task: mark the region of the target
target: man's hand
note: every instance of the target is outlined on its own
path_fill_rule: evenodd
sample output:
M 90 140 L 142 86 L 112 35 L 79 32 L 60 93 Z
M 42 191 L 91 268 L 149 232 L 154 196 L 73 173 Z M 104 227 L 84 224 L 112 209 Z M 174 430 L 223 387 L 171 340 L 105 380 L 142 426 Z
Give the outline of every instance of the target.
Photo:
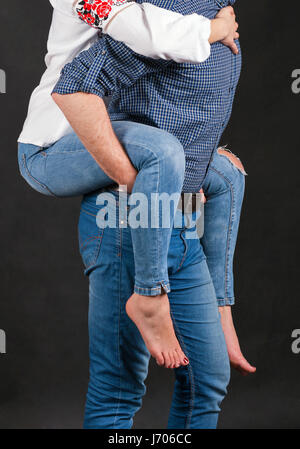
M 244 376 L 255 373 L 256 372 L 256 368 L 250 365 L 243 355 L 240 346 L 239 342 L 234 325 L 233 321 L 231 307 L 227 306 L 225 307 L 218 307 L 221 315 L 221 320 L 223 331 L 225 336 L 230 362 L 232 366 Z
M 220 42 L 227 46 L 231 49 L 234 54 L 238 54 L 239 52 L 238 48 L 235 42 L 235 40 L 239 38 L 238 27 L 238 23 L 236 22 L 236 18 L 234 10 L 231 6 L 224 8 L 220 10 L 216 17 L 211 22 L 211 35 L 209 41 L 211 43 Z
M 78 92 L 74 94 L 66 95 L 53 94 L 52 97 L 62 111 L 84 146 L 107 175 L 114 181 L 120 185 L 126 185 L 128 192 L 131 192 L 137 176 L 137 171 L 132 164 L 128 156 L 114 132 L 103 100 L 95 95 Z

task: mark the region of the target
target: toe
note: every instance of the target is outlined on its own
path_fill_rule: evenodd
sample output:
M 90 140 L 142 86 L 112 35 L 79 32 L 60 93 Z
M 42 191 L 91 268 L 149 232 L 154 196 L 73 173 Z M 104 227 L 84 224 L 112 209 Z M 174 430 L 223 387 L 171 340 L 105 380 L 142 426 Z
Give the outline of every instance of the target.
M 181 365 L 184 366 L 188 365 L 189 363 L 188 357 L 186 357 L 186 356 L 182 350 L 181 349 L 180 347 L 179 356 L 179 360 Z
M 172 368 L 176 369 L 174 368 L 179 368 L 181 365 L 180 361 L 176 360 L 175 364 L 174 362 L 174 367 Z
M 159 366 L 164 366 L 164 358 L 162 353 L 157 353 L 155 356 L 156 361 Z
M 165 368 L 168 368 L 168 370 L 171 366 L 171 362 L 172 364 L 170 356 L 168 352 L 164 352 L 163 354 L 164 358 L 164 364 Z
M 187 366 L 189 363 L 189 359 L 185 356 L 184 356 L 181 363 L 182 363 L 183 366 Z
M 175 350 L 174 356 L 175 360 L 175 368 L 179 368 L 181 364 L 181 354 L 177 351 L 179 350 Z
M 256 370 L 256 368 L 250 365 L 250 363 L 244 358 L 242 358 L 240 363 L 240 367 L 245 371 L 249 373 L 254 373 Z
M 171 364 L 170 368 L 173 369 L 176 367 L 177 363 L 176 352 L 174 351 L 173 350 L 170 354 Z

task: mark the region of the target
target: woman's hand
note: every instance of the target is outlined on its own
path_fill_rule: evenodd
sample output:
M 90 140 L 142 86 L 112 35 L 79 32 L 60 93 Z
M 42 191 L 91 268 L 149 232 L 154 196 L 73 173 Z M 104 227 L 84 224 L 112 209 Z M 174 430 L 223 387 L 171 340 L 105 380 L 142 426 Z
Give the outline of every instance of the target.
M 235 42 L 235 40 L 239 38 L 238 28 L 238 24 L 236 21 L 236 16 L 233 8 L 230 6 L 224 8 L 220 10 L 216 17 L 211 22 L 211 34 L 209 39 L 209 43 L 220 42 L 227 46 L 231 49 L 234 54 L 238 54 L 239 52 L 238 48 Z
M 207 200 L 203 189 L 201 189 L 199 193 L 202 195 L 201 200 L 202 203 L 205 204 L 206 204 Z

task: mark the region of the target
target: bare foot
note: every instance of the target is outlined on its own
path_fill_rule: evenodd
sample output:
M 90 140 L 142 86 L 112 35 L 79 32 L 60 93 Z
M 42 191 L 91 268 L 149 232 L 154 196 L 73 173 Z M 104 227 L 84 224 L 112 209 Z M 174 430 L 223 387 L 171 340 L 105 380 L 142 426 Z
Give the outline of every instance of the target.
M 221 321 L 223 330 L 225 337 L 226 342 L 231 365 L 243 375 L 245 376 L 256 372 L 256 368 L 249 364 L 249 363 L 242 354 L 239 342 L 234 325 L 232 315 L 231 307 L 230 306 L 226 307 L 220 307 Z
M 155 297 L 145 296 L 133 294 L 126 304 L 126 311 L 128 315 L 138 328 L 147 347 L 152 356 L 156 359 L 158 365 L 168 368 L 177 368 L 181 366 L 186 366 L 190 363 L 182 350 L 176 337 L 170 313 L 170 306 L 167 294 L 163 294 Z

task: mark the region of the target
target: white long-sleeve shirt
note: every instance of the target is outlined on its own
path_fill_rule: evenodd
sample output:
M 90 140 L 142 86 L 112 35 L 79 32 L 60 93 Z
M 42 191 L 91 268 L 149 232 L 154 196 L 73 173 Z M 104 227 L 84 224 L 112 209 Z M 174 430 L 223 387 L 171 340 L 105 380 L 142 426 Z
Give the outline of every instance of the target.
M 209 57 L 210 51 L 209 37 L 211 30 L 210 21 L 201 15 L 193 14 L 184 16 L 178 13 L 160 8 L 149 3 L 138 4 L 133 1 L 122 5 L 113 7 L 108 19 L 104 22 L 103 31 L 115 39 L 123 42 L 136 52 L 145 56 L 183 62 L 200 63 Z M 73 8 L 74 0 L 49 0 L 54 9 L 47 45 L 48 51 L 45 58 L 46 69 L 37 88 L 33 91 L 29 105 L 28 114 L 18 141 L 24 143 L 28 143 L 43 147 L 48 147 L 73 130 L 51 96 L 51 93 L 60 76 L 60 72 L 65 65 L 73 60 L 80 52 L 89 48 L 98 39 L 98 30 L 91 27 L 79 19 Z

